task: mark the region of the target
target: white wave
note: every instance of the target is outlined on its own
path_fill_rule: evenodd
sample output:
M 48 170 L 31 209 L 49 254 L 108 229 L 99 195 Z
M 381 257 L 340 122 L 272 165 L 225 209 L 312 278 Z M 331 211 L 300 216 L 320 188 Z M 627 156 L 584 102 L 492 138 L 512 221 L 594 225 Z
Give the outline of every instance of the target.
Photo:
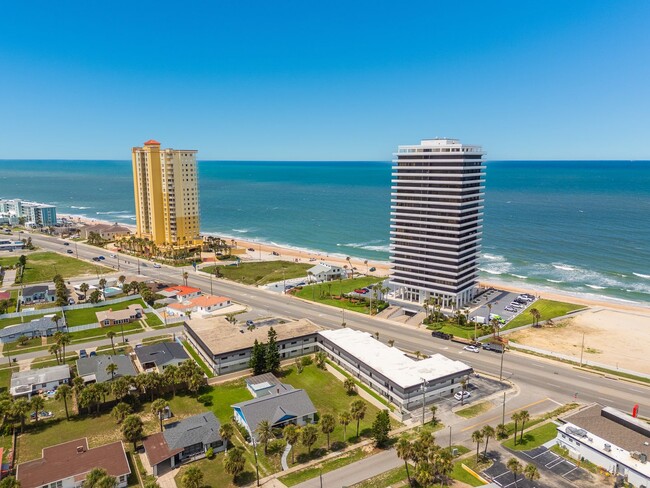
M 372 240 L 372 241 L 357 243 L 337 243 L 337 247 L 348 247 L 352 248 L 383 252 L 390 252 L 390 244 L 382 244 L 382 240 Z
M 562 282 L 564 281 L 560 280 L 547 279 L 546 281 L 553 283 L 564 283 Z
M 232 231 L 234 232 L 241 233 L 248 233 L 249 231 L 249 229 L 234 229 L 233 227 Z
M 602 286 L 587 284 L 586 285 L 587 287 L 598 290 L 605 289 L 607 288 L 603 286 Z
M 570 271 L 574 271 L 577 269 L 568 265 L 562 264 L 552 264 L 553 267 L 560 270 Z
M 497 261 L 505 261 L 505 257 L 504 256 L 489 254 L 490 253 L 486 253 L 481 256 L 484 258 L 484 259 Z
M 633 272 L 632 274 L 638 277 L 646 279 L 650 279 L 650 275 L 644 274 Z
M 526 279 L 529 277 L 522 275 L 520 275 L 512 273 L 511 272 L 512 276 L 522 279 Z
M 112 215 L 123 214 L 127 214 L 130 212 L 128 211 L 115 211 L 99 212 L 99 211 L 95 213 L 98 215 Z
M 76 206 L 72 205 L 71 208 L 76 209 L 81 209 L 83 210 L 93 208 L 89 206 Z
M 483 268 L 479 268 L 479 270 L 489 274 L 495 275 L 499 275 L 503 274 L 499 271 L 490 269 Z

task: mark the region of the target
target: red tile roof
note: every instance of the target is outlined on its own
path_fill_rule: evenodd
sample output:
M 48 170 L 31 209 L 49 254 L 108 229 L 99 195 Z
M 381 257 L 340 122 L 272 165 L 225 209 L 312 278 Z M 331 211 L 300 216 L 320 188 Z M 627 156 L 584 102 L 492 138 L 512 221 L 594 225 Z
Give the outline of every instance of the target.
M 11 296 L 10 292 L 6 291 L 0 291 L 0 300 L 9 300 Z
M 165 289 L 162 291 L 169 292 L 176 292 L 178 297 L 179 296 L 183 296 L 196 293 L 201 291 L 200 289 L 191 287 L 181 286 L 174 286 Z
M 144 143 L 145 146 L 150 145 L 158 145 L 159 147 L 160 143 L 158 141 L 151 139 Z
M 190 300 L 190 305 L 196 306 L 207 307 L 230 301 L 230 299 L 222 296 L 203 295 Z
M 123 445 L 120 441 L 90 449 L 89 449 L 86 437 L 42 449 L 42 458 L 17 465 L 16 477 L 23 488 L 37 488 L 61 480 L 72 477 L 76 479 L 83 479 L 86 473 L 97 467 L 105 469 L 109 475 L 117 477 L 130 474 L 130 469 L 126 456 Z

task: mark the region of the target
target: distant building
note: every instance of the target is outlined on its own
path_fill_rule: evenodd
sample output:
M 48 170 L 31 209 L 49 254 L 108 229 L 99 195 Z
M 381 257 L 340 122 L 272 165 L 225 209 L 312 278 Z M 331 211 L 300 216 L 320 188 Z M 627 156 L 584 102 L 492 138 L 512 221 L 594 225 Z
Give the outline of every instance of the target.
M 49 302 L 54 302 L 56 298 L 56 292 L 55 288 L 44 285 L 35 285 L 33 286 L 28 286 L 23 289 L 20 298 L 20 302 L 25 305 L 25 304 Z
M 144 372 L 155 371 L 161 372 L 170 365 L 178 366 L 189 358 L 182 345 L 176 342 L 164 342 L 151 345 L 144 345 L 135 349 L 135 352 L 139 369 Z
M 235 421 L 244 427 L 252 437 L 257 439 L 257 429 L 262 421 L 268 421 L 272 428 L 281 428 L 289 424 L 301 426 L 315 421 L 316 409 L 308 395 L 303 389 L 296 389 L 290 385 L 281 383 L 272 375 L 267 374 L 247 379 L 247 386 L 256 398 L 233 405 L 234 417 Z M 268 378 L 270 375 L 273 379 Z
M 138 320 L 144 316 L 144 314 L 142 306 L 137 304 L 132 304 L 126 309 L 113 311 L 109 309 L 104 311 L 96 312 L 96 317 L 100 327 L 105 327 L 129 323 Z
M 56 388 L 62 384 L 67 384 L 70 380 L 70 369 L 67 364 L 39 369 L 16 372 L 12 373 L 10 387 L 10 393 L 13 397 L 26 396 L 29 398 L 34 394 Z
M 571 457 L 578 460 L 586 460 L 598 466 L 635 487 L 650 486 L 650 465 L 647 460 L 650 455 L 650 425 L 646 422 L 610 407 L 594 404 L 560 419 L 564 423 L 557 428 L 557 442 L 560 447 L 566 449 Z
M 12 251 L 17 250 L 24 249 L 25 243 L 21 241 L 17 241 L 8 239 L 0 239 L 0 251 Z
M 112 241 L 120 237 L 131 235 L 131 229 L 125 226 L 120 225 L 116 223 L 110 224 L 97 223 L 83 226 L 80 230 L 80 236 L 84 239 L 88 239 L 91 233 L 96 233 L 103 239 Z
M 426 404 L 461 391 L 461 380 L 471 374 L 473 370 L 469 365 L 446 357 L 440 354 L 435 354 L 425 359 L 417 361 L 409 357 L 399 349 L 385 345 L 368 333 L 347 328 L 335 330 L 324 330 L 318 333 L 318 342 L 320 347 L 332 361 L 349 372 L 363 383 L 400 408 L 403 414 L 422 408 L 423 399 Z
M 55 226 L 57 224 L 56 207 L 51 205 L 14 199 L 12 200 L 0 199 L 0 214 L 6 214 L 10 224 L 17 224 L 20 218 L 24 218 L 26 223 L 32 224 L 32 226 L 37 227 Z
M 128 478 L 131 472 L 122 441 L 120 441 L 90 449 L 86 438 L 82 438 L 42 449 L 42 458 L 19 464 L 16 471 L 16 477 L 22 488 L 81 488 L 88 473 L 95 468 L 102 468 L 117 480 L 115 488 L 127 488 Z
M 220 435 L 220 423 L 213 412 L 206 412 L 164 426 L 164 431 L 148 436 L 143 442 L 146 455 L 156 477 L 163 466 L 173 469 L 179 464 L 189 459 L 202 457 L 211 447 L 215 453 L 225 449 L 225 444 Z
M 343 267 L 331 264 L 320 262 L 307 271 L 310 280 L 319 282 L 337 280 L 346 278 L 346 272 Z
M 414 312 L 421 311 L 423 302 L 433 297 L 439 297 L 443 308 L 463 307 L 475 296 L 478 282 L 482 229 L 485 180 L 484 154 L 480 146 L 469 146 L 453 139 L 427 139 L 416 145 L 399 146 L 394 161 L 391 200 L 391 260 L 390 285 L 395 295 L 388 301 Z
M 22 336 L 26 336 L 27 338 L 53 336 L 58 331 L 67 332 L 67 326 L 62 315 L 58 324 L 52 320 L 53 314 L 52 314 L 31 321 L 5 327 L 4 329 L 0 329 L 0 343 L 16 342 Z
M 266 343 L 270 326 L 259 324 L 251 330 L 243 324 L 239 326 L 231 324 L 224 317 L 208 318 L 193 318 L 185 322 L 185 335 L 199 355 L 215 374 L 219 375 L 233 372 L 248 369 L 252 348 L 255 340 Z M 317 350 L 316 343 L 316 333 L 322 329 L 306 319 L 272 324 L 277 336 L 277 344 L 281 360 L 313 353 Z
M 198 176 L 196 157 L 197 150 L 160 149 L 160 143 L 154 140 L 149 140 L 141 147 L 133 147 L 132 158 L 137 229 L 137 237 L 150 239 L 158 246 L 166 245 L 176 247 L 199 246 L 203 243 L 199 233 L 200 227 Z
M 78 375 L 83 378 L 85 383 L 101 383 L 113 380 L 123 376 L 136 376 L 137 372 L 130 357 L 125 355 L 102 355 L 81 358 L 76 361 L 77 371 Z M 108 364 L 115 364 L 117 368 L 112 374 L 107 370 Z

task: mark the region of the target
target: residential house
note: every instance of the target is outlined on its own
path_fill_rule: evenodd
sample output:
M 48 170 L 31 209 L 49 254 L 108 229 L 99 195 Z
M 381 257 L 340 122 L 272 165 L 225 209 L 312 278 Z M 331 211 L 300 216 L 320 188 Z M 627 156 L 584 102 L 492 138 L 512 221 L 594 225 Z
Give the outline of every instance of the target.
M 220 310 L 231 305 L 232 303 L 230 298 L 210 295 L 203 295 L 178 303 L 179 302 L 170 303 L 166 308 L 166 314 L 173 316 L 187 316 L 187 312 L 194 313 L 198 313 L 204 315 Z
M 69 365 L 59 365 L 40 369 L 21 371 L 12 373 L 10 385 L 10 394 L 14 397 L 27 396 L 29 399 L 34 394 L 49 390 L 55 389 L 62 384 L 69 383 L 71 377 Z
M 18 464 L 16 472 L 16 478 L 20 483 L 21 488 L 81 488 L 88 473 L 95 468 L 102 468 L 111 476 L 116 478 L 115 488 L 126 488 L 128 484 L 128 478 L 131 472 L 122 441 L 120 441 L 90 449 L 86 437 L 42 449 L 42 458 Z
M 258 321 L 255 326 L 250 328 L 243 324 L 239 325 L 234 325 L 228 322 L 224 317 L 206 318 L 192 316 L 191 320 L 186 320 L 184 326 L 185 335 L 190 343 L 208 366 L 217 375 L 248 369 L 252 350 L 255 340 L 266 343 L 271 325 L 277 334 L 276 341 L 281 360 L 314 353 L 318 350 L 317 343 L 317 332 L 322 329 L 307 319 L 279 323 L 272 321 L 266 322 Z
M 137 365 L 141 371 L 146 372 L 155 370 L 161 372 L 170 365 L 178 366 L 189 358 L 182 345 L 176 342 L 164 342 L 156 344 L 137 347 L 135 350 Z
M 110 309 L 106 311 L 96 312 L 97 321 L 101 327 L 105 327 L 130 323 L 143 317 L 144 314 L 142 305 L 136 304 L 132 304 L 126 309 L 113 311 Z
M 340 279 L 345 279 L 347 274 L 345 269 L 340 266 L 323 262 L 320 262 L 308 270 L 308 275 L 310 280 L 319 282 L 330 281 Z
M 98 223 L 85 226 L 80 229 L 80 236 L 84 239 L 88 239 L 91 232 L 99 235 L 103 239 L 112 241 L 119 237 L 128 236 L 132 233 L 129 228 L 118 224 L 108 224 Z
M 197 297 L 202 293 L 200 289 L 181 285 L 176 286 L 169 287 L 160 291 L 159 294 L 169 298 L 173 297 L 177 299 L 180 303 Z
M 46 285 L 36 285 L 32 286 L 28 286 L 23 289 L 21 294 L 20 301 L 22 304 L 26 304 L 48 302 L 54 302 L 56 297 L 56 290 Z
M 58 331 L 67 332 L 67 328 L 65 320 L 62 316 L 58 322 L 53 321 L 54 314 L 50 314 L 40 318 L 27 322 L 5 327 L 4 329 L 0 329 L 0 343 L 16 342 L 22 336 L 26 336 L 27 338 L 53 336 Z
M 270 388 L 264 388 L 263 394 L 251 400 L 238 403 L 232 406 L 235 421 L 244 427 L 253 438 L 257 439 L 257 429 L 262 421 L 268 421 L 273 428 L 281 428 L 288 424 L 294 424 L 300 426 L 315 422 L 316 409 L 306 392 L 302 389 L 296 389 L 289 385 L 278 382 Z
M 78 375 L 83 378 L 85 383 L 101 383 L 113 380 L 123 376 L 136 376 L 137 372 L 130 357 L 125 355 L 98 355 L 84 358 L 81 358 L 76 361 Z M 109 364 L 114 364 L 118 368 L 111 374 L 107 369 Z
M 143 443 L 148 461 L 153 470 L 153 474 L 157 476 L 163 467 L 172 469 L 181 463 L 202 457 L 211 447 L 215 453 L 225 449 L 225 445 L 219 433 L 220 424 L 213 412 L 205 412 L 164 426 L 164 431 L 148 436 Z

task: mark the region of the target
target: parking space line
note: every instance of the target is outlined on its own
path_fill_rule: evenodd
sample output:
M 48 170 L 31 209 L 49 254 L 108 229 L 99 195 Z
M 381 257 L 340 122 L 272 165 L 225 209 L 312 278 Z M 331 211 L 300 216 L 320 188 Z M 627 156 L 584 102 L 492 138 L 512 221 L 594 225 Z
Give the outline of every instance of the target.
M 561 476 L 565 477 L 566 476 L 577 469 L 579 468 L 577 466 L 573 466 L 575 467 L 566 473 Z
M 504 471 L 504 472 L 494 477 L 493 479 L 495 479 L 508 474 L 511 472 L 509 471 Z

